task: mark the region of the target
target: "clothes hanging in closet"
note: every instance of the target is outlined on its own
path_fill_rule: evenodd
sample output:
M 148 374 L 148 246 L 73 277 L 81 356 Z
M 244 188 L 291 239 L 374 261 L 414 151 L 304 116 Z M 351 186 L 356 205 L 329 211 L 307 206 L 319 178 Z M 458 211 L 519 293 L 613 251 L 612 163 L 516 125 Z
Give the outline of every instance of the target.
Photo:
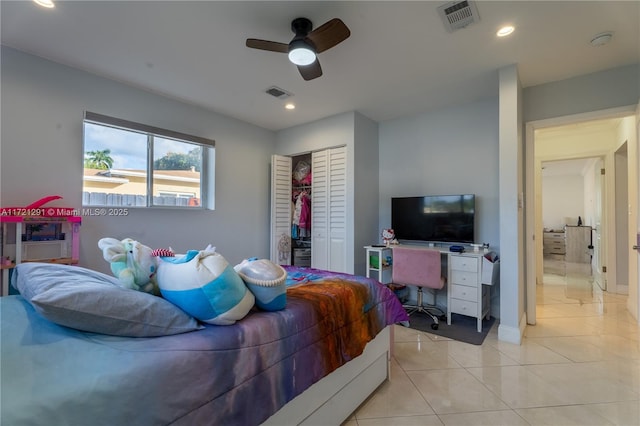
M 292 223 L 292 237 L 295 238 L 311 237 L 311 199 L 305 190 L 295 196 L 295 205 Z

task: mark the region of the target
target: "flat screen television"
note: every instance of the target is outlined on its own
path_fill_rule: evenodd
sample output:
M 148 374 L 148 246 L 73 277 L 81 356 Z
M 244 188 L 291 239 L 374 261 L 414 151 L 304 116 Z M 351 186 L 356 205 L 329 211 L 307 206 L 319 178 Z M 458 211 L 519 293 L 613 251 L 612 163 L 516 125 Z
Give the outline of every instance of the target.
M 463 195 L 446 195 L 403 197 L 392 197 L 391 202 L 391 225 L 398 240 L 406 240 L 432 242 L 475 243 L 475 194 L 465 194 Z

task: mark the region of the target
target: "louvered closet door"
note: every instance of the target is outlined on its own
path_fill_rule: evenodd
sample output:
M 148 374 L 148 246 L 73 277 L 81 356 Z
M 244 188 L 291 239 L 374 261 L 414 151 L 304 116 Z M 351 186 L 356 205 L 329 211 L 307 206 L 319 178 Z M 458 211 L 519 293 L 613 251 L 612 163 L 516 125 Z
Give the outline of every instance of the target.
M 271 239 L 270 258 L 272 262 L 282 265 L 291 265 L 291 205 L 292 189 L 291 185 L 292 167 L 292 158 L 284 156 L 273 155 L 271 161 Z
M 312 216 L 311 220 L 312 236 L 311 264 L 313 268 L 322 269 L 327 270 L 329 265 L 328 256 L 328 231 L 329 227 L 328 216 L 328 151 L 312 152 L 312 199 L 311 204 Z
M 333 271 L 343 272 L 347 272 L 346 263 L 346 148 L 342 147 L 329 150 L 329 195 L 328 193 L 329 207 L 329 269 Z
M 346 149 L 342 147 L 312 153 L 313 186 L 312 197 L 312 267 L 340 272 L 346 272 L 345 262 L 346 256 Z

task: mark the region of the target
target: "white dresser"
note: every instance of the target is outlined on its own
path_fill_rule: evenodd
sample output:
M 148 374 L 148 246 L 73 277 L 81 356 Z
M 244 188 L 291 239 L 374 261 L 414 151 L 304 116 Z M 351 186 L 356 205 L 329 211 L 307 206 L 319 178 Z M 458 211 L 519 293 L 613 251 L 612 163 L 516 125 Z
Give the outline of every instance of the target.
M 451 324 L 451 313 L 461 314 L 477 318 L 477 331 L 482 332 L 482 319 L 485 318 L 489 319 L 490 313 L 490 285 L 482 285 L 482 275 L 483 257 L 482 253 L 468 252 L 470 253 L 449 253 L 448 263 L 448 267 L 447 316 L 447 324 Z

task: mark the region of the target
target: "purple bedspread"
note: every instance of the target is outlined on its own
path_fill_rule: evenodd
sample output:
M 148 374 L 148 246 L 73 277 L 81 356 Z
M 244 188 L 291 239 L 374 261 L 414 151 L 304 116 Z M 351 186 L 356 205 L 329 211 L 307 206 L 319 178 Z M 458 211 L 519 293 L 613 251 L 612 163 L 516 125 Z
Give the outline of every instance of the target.
M 175 425 L 252 425 L 261 423 L 310 386 L 345 363 L 362 353 L 364 346 L 388 325 L 407 320 L 405 312 L 393 293 L 375 280 L 363 277 L 304 268 L 288 267 L 287 309 L 275 312 L 254 311 L 233 326 L 207 326 L 202 330 L 178 335 L 152 338 L 125 338 L 89 333 L 58 326 L 40 317 L 21 296 L 1 297 L 3 345 L 16 345 L 13 349 L 22 351 L 14 366 L 2 359 L 3 380 L 12 383 L 2 391 L 2 419 L 10 424 Z

